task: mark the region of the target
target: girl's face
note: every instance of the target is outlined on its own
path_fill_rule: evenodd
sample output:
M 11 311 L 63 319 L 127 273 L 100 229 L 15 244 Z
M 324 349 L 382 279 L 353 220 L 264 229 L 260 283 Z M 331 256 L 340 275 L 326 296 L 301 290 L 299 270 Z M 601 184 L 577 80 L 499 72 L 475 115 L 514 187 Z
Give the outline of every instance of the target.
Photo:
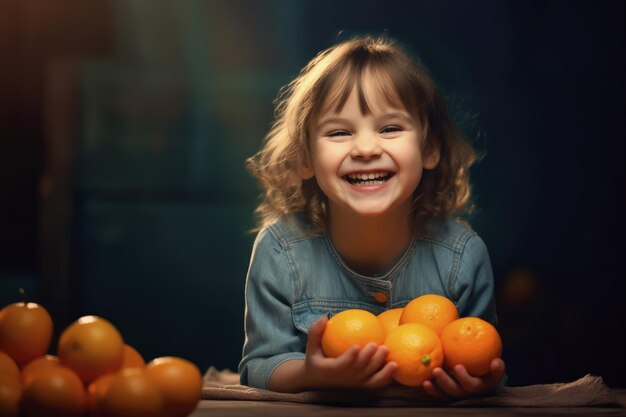
M 371 110 L 367 115 L 362 114 L 359 104 L 357 90 L 353 88 L 343 108 L 338 113 L 332 109 L 320 115 L 311 127 L 312 153 L 312 165 L 304 169 L 303 178 L 315 176 L 320 188 L 328 198 L 330 215 L 354 215 L 369 217 L 392 213 L 407 213 L 411 208 L 411 198 L 420 181 L 423 169 L 433 169 L 438 161 L 438 155 L 432 155 L 424 159 L 422 152 L 422 127 L 405 109 L 392 107 L 383 99 L 376 100 L 378 95 L 373 91 L 371 79 L 366 75 L 362 83 L 365 96 Z

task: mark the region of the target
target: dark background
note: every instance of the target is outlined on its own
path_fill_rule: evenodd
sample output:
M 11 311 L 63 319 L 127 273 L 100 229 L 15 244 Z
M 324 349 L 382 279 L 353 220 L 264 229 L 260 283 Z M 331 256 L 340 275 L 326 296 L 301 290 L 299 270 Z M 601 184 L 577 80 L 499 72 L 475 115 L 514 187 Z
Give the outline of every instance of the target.
M 168 354 L 187 357 L 199 365 L 236 368 L 243 339 L 243 287 L 253 235 L 249 233 L 258 189 L 244 168 L 244 159 L 256 151 L 271 122 L 274 96 L 317 51 L 357 34 L 387 34 L 408 46 L 426 65 L 444 93 L 454 117 L 484 157 L 471 171 L 477 210 L 471 221 L 491 249 L 507 372 L 512 385 L 568 381 L 590 373 L 603 376 L 609 385 L 625 387 L 624 222 L 624 1 L 219 1 L 0 1 L 0 305 L 16 301 L 19 286 L 52 312 L 57 337 L 63 327 L 85 313 L 109 318 L 147 359 Z

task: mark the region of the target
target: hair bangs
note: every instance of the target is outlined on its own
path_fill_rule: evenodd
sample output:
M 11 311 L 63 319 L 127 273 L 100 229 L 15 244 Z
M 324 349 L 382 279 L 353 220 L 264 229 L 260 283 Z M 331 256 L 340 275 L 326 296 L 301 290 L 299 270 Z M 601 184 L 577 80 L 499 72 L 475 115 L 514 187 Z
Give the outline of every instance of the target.
M 388 63 L 377 59 L 372 59 L 368 65 L 359 81 L 359 103 L 363 102 L 361 109 L 366 108 L 368 112 L 375 110 L 380 110 L 380 105 L 385 105 L 394 108 L 403 108 L 408 111 L 413 107 L 407 99 L 411 96 L 407 93 L 405 98 L 402 93 L 404 85 L 396 81 L 393 76 L 392 71 L 388 69 Z M 367 89 L 363 87 L 363 79 L 367 76 L 369 83 Z
M 321 105 L 317 107 L 318 109 L 318 116 L 331 111 L 337 113 L 343 108 L 351 92 L 358 77 L 355 70 L 354 66 L 347 63 L 336 69 L 335 74 L 330 75 L 324 89 L 320 89 L 318 100 Z
M 392 107 L 402 108 L 411 114 L 419 118 L 420 122 L 425 122 L 425 115 L 422 114 L 425 108 L 424 101 L 425 93 L 422 86 L 415 83 L 416 76 L 413 72 L 411 67 L 391 56 L 383 56 L 379 55 L 372 59 L 368 68 L 377 102 L 383 102 Z
M 382 51 L 373 51 L 365 49 L 357 49 L 338 63 L 328 74 L 318 91 L 318 95 L 316 100 L 321 106 L 314 106 L 319 109 L 318 115 L 330 112 L 339 113 L 343 108 L 353 90 L 356 89 L 360 111 L 365 115 L 379 109 L 382 104 L 395 108 L 403 108 L 410 113 L 418 115 L 421 122 L 423 118 L 418 114 L 420 106 L 416 100 L 416 87 L 411 81 L 411 77 L 403 69 L 403 65 Z M 423 92 L 417 92 L 417 96 L 423 96 Z M 364 82 L 367 77 L 369 83 Z

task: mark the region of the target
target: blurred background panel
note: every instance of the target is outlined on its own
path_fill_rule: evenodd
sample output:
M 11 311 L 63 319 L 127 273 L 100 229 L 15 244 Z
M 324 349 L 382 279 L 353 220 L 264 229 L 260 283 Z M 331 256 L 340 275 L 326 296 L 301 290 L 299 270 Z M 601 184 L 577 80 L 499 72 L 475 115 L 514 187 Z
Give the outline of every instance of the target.
M 316 53 L 338 41 L 362 34 L 387 34 L 403 43 L 429 69 L 444 95 L 455 120 L 483 157 L 471 171 L 476 209 L 471 221 L 489 247 L 495 275 L 499 318 L 510 382 L 515 385 L 573 380 L 587 373 L 601 375 L 612 386 L 626 386 L 624 363 L 625 285 L 623 266 L 625 223 L 621 201 L 624 194 L 624 3 L 608 1 L 392 1 L 184 0 L 30 1 L 0 0 L 0 305 L 16 301 L 20 286 L 51 310 L 58 332 L 82 314 L 98 314 L 110 319 L 147 359 L 164 355 L 186 356 L 201 367 L 236 368 L 243 341 L 243 289 L 253 238 L 254 210 L 259 190 L 245 168 L 245 159 L 255 153 L 272 122 L 274 102 L 280 91 Z
M 204 366 L 233 367 L 242 346 L 241 324 L 243 317 L 242 282 L 246 272 L 250 246 L 245 226 L 251 226 L 250 207 L 228 204 L 206 203 L 195 204 L 183 201 L 138 202 L 126 203 L 110 199 L 85 201 L 79 209 L 83 216 L 77 235 L 78 242 L 85 242 L 81 250 L 79 276 L 83 278 L 80 295 L 84 313 L 94 312 L 107 318 L 117 325 L 127 341 L 148 358 L 166 355 L 182 355 Z

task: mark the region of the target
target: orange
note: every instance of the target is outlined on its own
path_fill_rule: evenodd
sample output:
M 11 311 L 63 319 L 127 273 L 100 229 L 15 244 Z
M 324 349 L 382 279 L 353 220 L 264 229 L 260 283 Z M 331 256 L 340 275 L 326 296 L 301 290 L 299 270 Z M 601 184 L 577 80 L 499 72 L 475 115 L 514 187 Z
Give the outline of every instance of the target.
M 202 385 L 202 377 L 198 368 L 191 362 L 182 358 L 172 357 L 162 357 L 153 360 L 146 367 L 146 371 L 149 377 L 157 383 L 163 397 L 165 414 L 169 417 L 183 417 L 188 415 L 195 409 L 197 404 L 201 397 Z
M 139 352 L 135 349 L 129 345 L 125 344 L 124 345 L 123 358 L 121 367 L 122 369 L 131 368 L 142 368 L 145 366 L 145 362 L 143 358 Z
M 447 298 L 436 294 L 427 294 L 414 299 L 406 305 L 400 319 L 400 324 L 413 323 L 419 323 L 431 327 L 439 336 L 445 327 L 445 326 L 458 318 L 458 313 L 454 303 Z
M 25 386 L 29 384 L 32 380 L 41 370 L 60 365 L 58 357 L 51 355 L 46 355 L 38 358 L 32 361 L 22 368 L 21 374 L 22 382 Z
M 379 344 L 383 344 L 385 335 L 383 326 L 374 314 L 364 310 L 356 309 L 349 309 L 336 314 L 328 320 L 325 331 L 322 336 L 321 345 L 326 356 L 333 357 L 337 357 L 354 345 L 358 345 L 362 347 L 371 342 Z
M 11 356 L 16 363 L 21 367 L 37 357 L 44 355 L 48 351 L 52 337 L 53 327 L 52 320 L 47 310 L 38 304 L 29 302 L 19 302 L 4 307 L 0 312 L 0 350 Z
M 398 367 L 392 378 L 404 385 L 414 387 L 419 386 L 426 380 L 431 378 L 433 370 L 443 364 L 443 355 L 442 346 L 438 336 L 430 327 L 416 323 L 407 323 L 399 326 L 395 329 L 391 330 L 386 339 L 385 344 L 389 350 L 387 361 L 395 361 Z
M 19 408 L 22 395 L 22 386 L 19 378 L 9 374 L 3 374 L 0 368 L 0 417 L 17 417 L 19 414 Z
M 22 388 L 19 370 L 14 360 L 8 355 L 3 352 L 0 352 L 0 417 L 18 417 L 19 405 L 22 394 Z
M 386 336 L 389 332 L 389 331 L 399 326 L 399 321 L 403 311 L 403 308 L 396 308 L 385 311 L 377 316 L 383 326 Z
M 18 367 L 14 360 L 10 356 L 5 353 L 0 351 L 0 376 L 14 378 L 20 378 L 20 372 Z
M 105 415 L 109 415 L 117 417 L 159 417 L 163 415 L 162 412 L 163 400 L 157 384 L 149 377 L 144 369 L 132 368 L 122 370 L 112 378 L 102 400 L 101 404 Z
M 26 417 L 77 417 L 82 416 L 86 408 L 86 396 L 82 381 L 74 372 L 63 366 L 52 366 L 41 370 L 35 376 L 29 384 L 24 389 L 22 403 L 23 412 Z
M 75 371 L 87 385 L 102 375 L 114 372 L 120 369 L 122 365 L 124 350 L 124 343 L 121 335 L 115 327 L 108 321 L 102 318 L 94 316 L 84 316 L 72 324 L 61 334 L 58 345 L 58 355 L 61 363 Z
M 490 365 L 492 360 L 500 357 L 502 350 L 502 344 L 500 336 L 495 327 L 488 322 L 477 317 L 467 317 L 456 320 L 448 325 L 441 334 L 441 340 L 444 352 L 446 366 L 451 369 L 458 364 L 464 365 L 469 373 L 474 376 L 483 376 L 490 372 Z
M 112 380 L 118 374 L 107 374 L 100 377 L 91 383 L 89 385 L 87 391 L 87 404 L 89 411 L 89 417 L 105 417 L 106 415 L 103 405 L 103 401 Z

